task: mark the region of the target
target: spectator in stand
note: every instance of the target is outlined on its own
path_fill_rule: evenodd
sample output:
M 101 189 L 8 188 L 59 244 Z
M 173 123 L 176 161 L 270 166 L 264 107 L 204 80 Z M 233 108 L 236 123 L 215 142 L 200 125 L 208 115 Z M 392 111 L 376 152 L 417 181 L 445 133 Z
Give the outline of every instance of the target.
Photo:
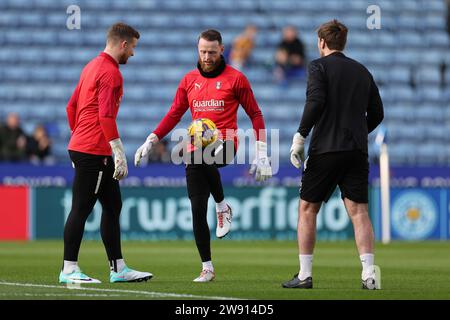
M 275 63 L 274 76 L 278 83 L 285 84 L 291 79 L 296 78 L 302 78 L 305 74 L 305 54 L 304 45 L 298 36 L 298 32 L 294 26 L 288 26 L 283 29 L 282 41 L 278 44 L 275 56 Z
M 27 145 L 27 154 L 31 162 L 36 164 L 45 163 L 49 164 L 53 162 L 53 158 L 51 156 L 51 141 L 49 138 L 45 128 L 41 125 L 38 125 L 35 129 L 32 136 L 28 138 Z
M 20 126 L 20 119 L 17 113 L 9 113 L 7 116 L 6 124 L 0 127 L 0 160 L 5 161 L 18 162 L 26 159 L 26 145 L 27 141 L 26 136 L 24 132 Z
M 164 139 L 160 141 L 155 143 L 154 143 L 150 151 L 147 156 L 143 157 L 140 162 L 140 166 L 145 166 L 151 163 L 170 163 L 171 161 L 171 155 L 169 150 L 168 149 L 168 141 Z
M 170 153 L 167 148 L 168 143 L 167 140 L 162 140 L 157 143 L 154 146 L 149 153 L 148 160 L 148 162 L 157 163 L 170 163 L 171 159 Z
M 237 36 L 233 42 L 229 55 L 229 64 L 234 68 L 240 70 L 246 66 L 251 55 L 253 49 L 255 45 L 255 39 L 257 32 L 257 27 L 254 25 L 248 25 L 245 29 L 243 33 Z

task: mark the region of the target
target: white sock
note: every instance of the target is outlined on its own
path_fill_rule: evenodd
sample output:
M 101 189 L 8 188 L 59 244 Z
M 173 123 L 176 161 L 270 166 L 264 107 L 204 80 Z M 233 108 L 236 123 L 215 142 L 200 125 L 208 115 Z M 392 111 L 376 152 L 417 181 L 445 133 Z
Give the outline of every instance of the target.
M 362 280 L 366 280 L 368 277 L 373 276 L 374 270 L 374 254 L 368 253 L 360 255 L 360 259 L 362 266 Z
M 77 261 L 70 261 L 64 260 L 63 265 L 63 273 L 68 274 L 72 273 L 73 272 L 78 269 L 78 265 Z
M 298 277 L 300 280 L 304 280 L 307 278 L 312 276 L 312 269 L 313 255 L 304 255 L 300 254 L 299 256 L 300 264 L 300 269 Z
M 205 261 L 207 262 L 202 262 L 202 270 L 207 270 L 214 271 L 214 267 L 213 266 L 212 261 Z
M 110 260 L 110 270 L 116 272 L 121 272 L 126 266 L 124 259 L 117 259 L 115 260 Z
M 224 199 L 223 201 L 222 201 L 218 203 L 216 203 L 216 210 L 220 212 L 225 211 L 229 208 L 228 207 Z

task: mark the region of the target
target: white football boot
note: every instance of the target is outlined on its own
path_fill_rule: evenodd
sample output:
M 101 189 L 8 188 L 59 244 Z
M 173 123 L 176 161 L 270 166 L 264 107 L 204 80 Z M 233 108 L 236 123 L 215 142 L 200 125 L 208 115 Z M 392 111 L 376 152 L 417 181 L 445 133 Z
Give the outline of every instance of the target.
M 362 289 L 373 290 L 380 290 L 381 288 L 381 272 L 379 267 L 374 265 L 372 269 L 365 273 L 362 273 Z
M 59 282 L 65 284 L 98 284 L 102 282 L 98 280 L 90 277 L 83 273 L 79 267 L 78 267 L 72 272 L 68 274 L 67 274 L 62 271 L 60 273 L 59 278 Z
M 229 232 L 231 227 L 232 215 L 232 211 L 231 207 L 227 204 L 227 210 L 223 211 L 217 211 L 217 221 L 216 234 L 217 238 L 222 238 L 226 236 Z
M 110 274 L 110 282 L 112 283 L 123 282 L 140 282 L 150 280 L 153 276 L 153 274 L 146 272 L 142 272 L 131 269 L 127 267 L 125 267 L 121 272 L 117 272 L 111 271 Z
M 205 269 L 199 274 L 201 275 L 192 281 L 195 282 L 206 282 L 213 281 L 215 278 L 215 274 L 213 271 L 206 269 Z

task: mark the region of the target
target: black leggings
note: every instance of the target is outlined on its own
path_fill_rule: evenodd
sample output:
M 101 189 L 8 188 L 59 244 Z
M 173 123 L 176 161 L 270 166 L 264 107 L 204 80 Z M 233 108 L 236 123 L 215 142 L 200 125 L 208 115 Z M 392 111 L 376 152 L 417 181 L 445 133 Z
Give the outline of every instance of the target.
M 72 207 L 64 228 L 64 260 L 73 261 L 78 261 L 78 255 L 84 231 L 85 224 L 98 198 L 102 206 L 102 213 L 100 231 L 109 261 L 122 258 L 120 238 L 120 229 L 119 218 L 122 205 L 120 189 L 118 181 L 112 178 L 114 170 L 114 164 L 111 156 L 100 156 L 77 152 L 73 151 L 69 151 L 70 157 L 75 166 L 75 175 L 73 183 L 73 189 Z
M 216 203 L 220 202 L 224 200 L 224 194 L 220 174 L 218 168 L 223 167 L 232 161 L 235 155 L 235 150 L 233 141 L 226 141 L 222 146 L 221 151 L 217 153 L 218 162 L 212 164 L 200 163 L 196 164 L 192 160 L 191 164 L 186 164 L 186 177 L 188 194 L 191 204 L 193 223 L 193 230 L 196 243 L 202 262 L 211 261 L 210 232 L 207 220 L 207 214 L 208 198 L 211 193 Z M 190 160 L 193 157 L 189 156 Z M 226 152 L 230 150 L 233 152 Z

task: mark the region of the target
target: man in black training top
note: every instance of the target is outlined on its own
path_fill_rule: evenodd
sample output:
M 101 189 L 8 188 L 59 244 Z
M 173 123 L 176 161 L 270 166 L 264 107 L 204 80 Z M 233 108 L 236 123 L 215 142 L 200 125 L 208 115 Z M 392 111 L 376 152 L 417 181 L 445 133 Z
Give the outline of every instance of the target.
M 354 227 L 356 243 L 362 265 L 362 288 L 367 289 L 378 289 L 379 284 L 375 275 L 374 256 L 374 235 L 368 212 L 368 134 L 380 124 L 383 118 L 383 107 L 379 92 L 371 74 L 363 65 L 345 56 L 342 52 L 346 44 L 347 28 L 336 19 L 322 25 L 318 30 L 318 46 L 321 58 L 313 61 L 309 65 L 306 103 L 298 132 L 294 134 L 291 150 L 291 163 L 299 169 L 304 161 L 300 195 L 298 230 L 298 238 L 300 270 L 293 278 L 281 285 L 285 288 L 312 288 L 312 264 L 316 230 L 316 217 L 323 201 L 327 202 L 338 184 L 343 201 Z M 304 141 L 314 126 L 314 130 L 309 147 L 308 158 L 304 160 Z

